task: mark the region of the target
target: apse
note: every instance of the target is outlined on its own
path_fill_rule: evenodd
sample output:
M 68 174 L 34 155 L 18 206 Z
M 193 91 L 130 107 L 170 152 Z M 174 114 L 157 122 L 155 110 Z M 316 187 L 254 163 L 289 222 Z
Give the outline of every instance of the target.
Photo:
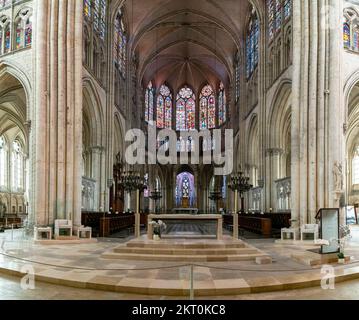
M 190 208 L 195 206 L 195 199 L 196 197 L 195 192 L 194 175 L 188 172 L 183 172 L 177 175 L 176 184 L 176 207 Z

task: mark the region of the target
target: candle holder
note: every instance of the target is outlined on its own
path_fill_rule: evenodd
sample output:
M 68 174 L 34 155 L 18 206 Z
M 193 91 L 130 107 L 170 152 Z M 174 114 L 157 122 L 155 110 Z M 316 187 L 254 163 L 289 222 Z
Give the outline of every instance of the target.
M 157 214 L 157 201 L 161 199 L 162 199 L 162 195 L 161 191 L 157 190 L 159 189 L 154 189 L 156 190 L 152 191 L 150 196 L 148 197 L 151 199 L 155 201 L 155 214 Z
M 211 200 L 215 201 L 216 205 L 216 211 L 218 207 L 218 201 L 222 199 L 222 194 L 221 190 L 217 190 L 219 189 L 212 191 L 210 191 L 210 194 L 208 198 Z
M 231 190 L 235 192 L 237 197 L 237 193 L 239 193 L 241 201 L 241 211 L 242 215 L 245 212 L 244 207 L 244 193 L 245 193 L 249 191 L 254 187 L 249 182 L 250 178 L 246 176 L 245 176 L 243 172 L 238 172 L 240 173 L 233 174 L 230 178 L 228 186 Z M 235 208 L 235 211 L 237 211 L 237 208 Z

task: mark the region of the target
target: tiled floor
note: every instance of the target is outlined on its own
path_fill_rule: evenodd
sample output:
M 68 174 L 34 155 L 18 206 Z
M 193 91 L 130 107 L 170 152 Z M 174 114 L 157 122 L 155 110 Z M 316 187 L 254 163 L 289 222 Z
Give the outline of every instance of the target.
M 35 290 L 23 290 L 20 285 L 20 280 L 16 277 L 1 275 L 0 280 L 0 299 L 5 300 L 50 300 L 54 299 L 59 300 L 129 300 L 133 299 L 140 300 L 183 299 L 187 299 L 190 297 L 178 296 L 166 296 L 126 294 L 113 292 L 108 292 L 97 290 L 74 288 L 59 285 L 36 282 Z M 316 300 L 325 299 L 336 300 L 340 299 L 351 300 L 355 300 L 359 299 L 359 281 L 350 281 L 343 283 L 335 284 L 335 290 L 324 290 L 319 287 L 301 289 L 267 293 L 249 294 L 245 294 L 233 296 L 225 296 L 205 297 L 207 299 L 222 300 L 220 299 L 233 300 L 263 299 L 266 300 Z
M 0 255 L 0 267 L 13 270 L 20 270 L 25 265 L 32 265 L 40 280 L 52 279 L 55 284 L 46 284 L 36 280 L 36 290 L 25 291 L 20 288 L 20 279 L 1 275 L 0 282 L 0 297 L 4 299 L 73 299 L 118 299 L 165 298 L 158 289 L 184 288 L 188 294 L 190 271 L 190 267 L 185 263 L 147 261 L 131 261 L 103 259 L 102 254 L 118 246 L 124 239 L 101 240 L 97 243 L 76 245 L 61 245 L 47 246 L 35 245 L 18 230 L 13 233 L 0 234 L 0 249 L 6 255 Z M 216 290 L 222 286 L 241 288 L 244 295 L 228 295 L 224 298 L 246 299 L 253 298 L 275 299 L 290 298 L 296 299 L 305 298 L 359 298 L 359 280 L 337 284 L 337 290 L 333 291 L 322 290 L 319 286 L 317 279 L 320 278 L 320 268 L 311 268 L 290 258 L 294 252 L 305 252 L 309 247 L 285 245 L 279 245 L 267 238 L 247 241 L 252 245 L 270 254 L 275 262 L 271 265 L 260 266 L 250 261 L 203 263 L 194 268 L 194 277 L 195 289 L 210 292 L 217 297 Z M 293 288 L 297 288 L 297 283 L 308 281 L 316 280 L 317 287 L 272 293 L 249 294 L 251 288 L 261 287 L 263 291 L 267 290 L 266 285 L 272 288 L 276 286 L 281 290 L 294 283 Z M 359 228 L 353 228 L 354 238 L 348 242 L 346 253 L 351 255 L 359 262 Z M 347 268 L 337 267 L 337 275 L 348 276 L 344 279 L 358 278 L 359 272 L 358 264 L 352 264 Z M 133 295 L 129 294 L 135 285 L 143 289 L 136 292 L 145 293 L 152 293 L 152 295 Z M 60 283 L 66 285 L 87 286 L 88 290 L 56 285 Z M 92 288 L 113 291 L 120 289 L 127 293 L 120 293 L 92 290 Z M 172 296 L 167 298 L 177 298 L 172 291 Z M 153 292 L 147 290 L 152 287 Z

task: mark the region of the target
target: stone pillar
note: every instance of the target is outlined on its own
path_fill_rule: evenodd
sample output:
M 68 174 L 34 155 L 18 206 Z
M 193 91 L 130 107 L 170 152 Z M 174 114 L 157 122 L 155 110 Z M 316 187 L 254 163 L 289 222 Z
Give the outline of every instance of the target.
M 34 23 L 35 79 L 35 123 L 34 132 L 36 148 L 34 158 L 35 186 L 33 195 L 34 211 L 36 215 L 36 225 L 43 225 L 53 224 L 54 220 L 58 218 L 72 219 L 75 225 L 81 224 L 81 179 L 82 147 L 82 36 L 83 14 L 82 1 L 69 0 L 66 2 L 59 0 L 48 1 L 44 0 L 35 1 L 36 18 Z
M 293 57 L 292 128 L 292 170 L 291 174 L 292 188 L 292 219 L 299 220 L 301 224 L 315 221 L 315 215 L 318 209 L 324 207 L 339 207 L 336 199 L 334 170 L 335 164 L 344 164 L 344 137 L 341 129 L 344 122 L 344 115 L 341 96 L 342 96 L 341 70 L 342 58 L 342 2 L 334 0 L 320 2 L 306 1 L 293 1 L 293 47 L 295 48 Z
M 42 62 L 47 61 L 49 36 L 48 31 L 48 23 L 49 7 L 50 3 L 46 0 L 38 0 L 36 3 L 36 20 L 34 24 L 34 30 L 35 46 L 34 50 L 35 64 L 35 148 L 34 166 L 35 176 L 35 186 L 33 203 L 36 216 L 35 221 L 36 225 L 46 225 L 49 223 L 48 200 L 47 189 L 48 177 L 46 171 L 47 163 L 46 154 L 48 153 L 46 141 L 47 125 L 48 86 L 48 73 L 47 66 Z
M 101 184 L 102 168 L 101 163 L 102 163 L 101 159 L 102 159 L 103 148 L 99 146 L 91 147 L 92 172 L 92 178 L 96 181 L 95 188 L 94 207 L 95 211 L 98 211 L 100 207 L 102 207 L 106 210 L 107 210 L 106 206 L 103 202 L 102 204 L 103 199 L 101 199 L 100 192 L 102 187 Z

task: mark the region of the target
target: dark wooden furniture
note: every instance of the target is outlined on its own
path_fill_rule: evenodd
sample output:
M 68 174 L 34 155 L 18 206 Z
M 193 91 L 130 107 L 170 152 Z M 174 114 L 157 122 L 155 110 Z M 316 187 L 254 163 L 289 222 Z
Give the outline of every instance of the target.
M 264 237 L 269 238 L 272 236 L 272 223 L 271 219 L 267 218 L 249 216 L 239 215 L 239 224 L 240 228 L 242 228 L 252 232 L 262 234 Z
M 287 212 L 281 212 L 277 213 L 271 212 L 273 213 L 263 213 L 265 214 L 257 213 L 239 214 L 239 228 L 264 235 L 264 231 L 267 238 L 269 231 L 269 223 L 265 220 L 264 224 L 260 228 L 258 220 L 255 224 L 254 220 L 242 219 L 241 221 L 241 217 L 246 218 L 269 219 L 271 223 L 270 231 L 271 235 L 270 236 L 274 237 L 279 236 L 282 228 L 289 228 L 290 226 L 291 213 Z M 224 215 L 224 226 L 230 229 L 233 227 L 233 219 L 232 215 Z M 262 230 L 263 227 L 266 230 Z
M 6 217 L 4 218 L 0 218 L 0 227 L 1 227 L 5 229 L 11 229 L 12 227 L 16 229 L 19 228 L 21 228 L 23 226 L 22 219 L 17 217 Z
M 135 217 L 132 213 L 132 215 L 118 215 L 113 217 L 109 217 L 101 218 L 100 221 L 100 226 L 99 233 L 100 237 L 107 237 L 115 233 L 129 228 L 133 228 L 133 227 L 135 223 Z
M 135 214 L 110 214 L 102 212 L 82 212 L 82 225 L 88 226 L 92 228 L 92 232 L 94 237 L 108 237 L 115 233 L 129 228 L 133 229 L 135 222 Z M 147 226 L 147 214 L 141 214 L 140 221 L 141 226 L 144 228 Z

